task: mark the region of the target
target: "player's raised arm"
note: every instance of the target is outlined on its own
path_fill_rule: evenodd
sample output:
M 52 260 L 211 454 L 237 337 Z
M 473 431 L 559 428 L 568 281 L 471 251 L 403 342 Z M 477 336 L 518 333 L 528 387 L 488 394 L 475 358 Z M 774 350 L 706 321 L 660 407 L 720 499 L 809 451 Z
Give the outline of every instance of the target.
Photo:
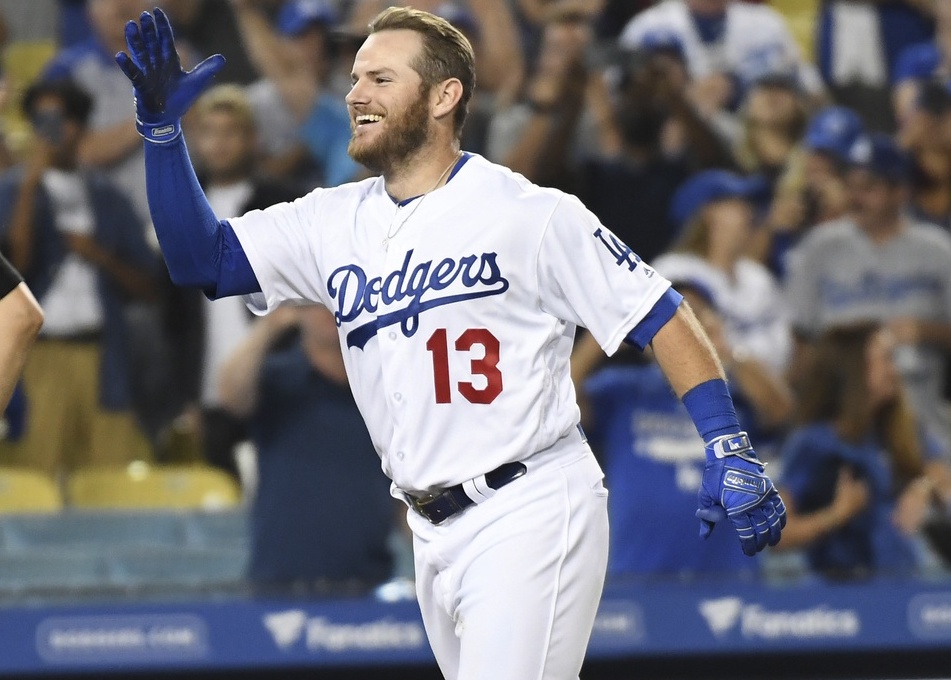
M 708 536 L 718 521 L 728 518 L 736 530 L 744 553 L 752 555 L 769 545 L 778 543 L 787 518 L 783 502 L 757 457 L 746 433 L 741 431 L 724 373 L 713 347 L 687 303 L 681 302 L 676 312 L 654 335 L 651 344 L 658 362 L 674 390 L 682 400 L 704 442 L 707 460 L 701 485 L 697 515 L 701 522 L 701 537 Z
M 143 11 L 138 23 L 129 20 L 125 32 L 128 53 L 122 52 L 116 55 L 116 62 L 132 83 L 136 110 L 136 126 L 144 140 L 148 200 L 152 219 L 172 280 L 179 285 L 201 288 L 214 297 L 258 292 L 260 287 L 237 239 L 227 222 L 218 221 L 197 181 L 181 132 L 181 118 L 224 64 L 224 56 L 217 54 L 207 58 L 190 71 L 182 70 L 169 21 L 163 11 L 157 8 L 153 14 Z

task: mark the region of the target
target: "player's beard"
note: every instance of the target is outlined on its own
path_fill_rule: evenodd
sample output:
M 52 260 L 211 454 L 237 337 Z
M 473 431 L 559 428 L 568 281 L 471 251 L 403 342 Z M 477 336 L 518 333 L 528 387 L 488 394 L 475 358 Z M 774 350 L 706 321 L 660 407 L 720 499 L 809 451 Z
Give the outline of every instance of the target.
M 398 166 L 424 145 L 429 135 L 428 87 L 420 88 L 419 96 L 400 114 L 388 114 L 378 125 L 386 125 L 387 129 L 373 142 L 367 143 L 352 136 L 348 146 L 348 153 L 352 159 L 376 173 L 386 173 Z

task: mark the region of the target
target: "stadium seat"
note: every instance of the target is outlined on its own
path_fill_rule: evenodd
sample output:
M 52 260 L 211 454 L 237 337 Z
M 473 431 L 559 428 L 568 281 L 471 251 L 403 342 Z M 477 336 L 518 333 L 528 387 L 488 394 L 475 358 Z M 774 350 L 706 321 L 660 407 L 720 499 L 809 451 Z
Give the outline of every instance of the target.
M 3 539 L 2 546 L 6 551 L 26 551 L 38 549 L 53 550 L 60 548 L 74 550 L 83 548 L 105 553 L 116 547 L 152 546 L 172 549 L 185 545 L 187 538 L 184 518 L 180 512 L 151 512 L 141 511 L 129 512 L 94 510 L 68 510 L 52 515 L 14 516 L 0 518 L 0 535 Z
M 54 40 L 15 40 L 6 46 L 0 59 L 10 98 L 0 118 L 5 128 L 6 142 L 14 152 L 19 153 L 25 148 L 30 137 L 29 125 L 22 114 L 20 104 L 23 92 L 40 74 L 44 66 L 56 52 L 57 47 Z
M 7 467 L 0 467 L 0 513 L 36 513 L 55 512 L 61 509 L 63 503 L 61 493 L 53 480 L 43 473 L 29 468 Z
M 124 467 L 91 467 L 79 469 L 72 473 L 67 480 L 67 503 L 78 508 L 121 509 L 148 509 L 217 510 L 237 506 L 241 500 L 240 488 L 236 482 L 225 473 L 209 466 L 197 465 L 152 465 L 136 462 Z

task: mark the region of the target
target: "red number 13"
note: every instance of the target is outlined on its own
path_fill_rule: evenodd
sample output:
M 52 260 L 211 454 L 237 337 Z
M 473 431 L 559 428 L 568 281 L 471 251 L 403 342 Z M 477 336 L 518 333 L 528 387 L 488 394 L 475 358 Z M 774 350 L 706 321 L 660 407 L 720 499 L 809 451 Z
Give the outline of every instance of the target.
M 500 356 L 500 342 L 489 330 L 482 328 L 472 328 L 463 332 L 454 343 L 455 350 L 461 352 L 470 351 L 474 345 L 480 345 L 484 350 L 484 357 L 470 360 L 470 370 L 473 375 L 483 375 L 486 379 L 486 387 L 476 388 L 472 382 L 461 381 L 457 383 L 458 392 L 469 402 L 477 404 L 490 404 L 503 391 L 502 375 L 497 367 Z M 434 331 L 425 346 L 433 354 L 433 372 L 436 403 L 451 403 L 451 382 L 449 372 L 449 354 L 446 328 L 441 328 Z

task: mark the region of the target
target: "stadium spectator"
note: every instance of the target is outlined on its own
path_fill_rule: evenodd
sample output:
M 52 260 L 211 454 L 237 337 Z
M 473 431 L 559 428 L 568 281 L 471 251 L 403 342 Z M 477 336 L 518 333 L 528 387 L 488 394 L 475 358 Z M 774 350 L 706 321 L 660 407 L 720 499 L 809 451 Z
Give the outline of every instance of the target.
M 758 572 L 759 562 L 743 556 L 727 533 L 714 532 L 707 541 L 699 541 L 694 533 L 697 492 L 705 462 L 702 443 L 690 418 L 655 362 L 639 365 L 601 364 L 606 358 L 598 343 L 586 331 L 579 339 L 570 361 L 585 431 L 604 468 L 608 487 L 610 526 L 613 540 L 607 570 L 612 577 L 638 575 L 694 577 L 705 575 L 750 576 Z M 774 430 L 786 424 L 793 411 L 792 393 L 779 374 L 747 354 L 732 351 L 724 335 L 722 319 L 714 307 L 710 292 L 701 284 L 684 280 L 672 282 L 692 307 L 724 363 L 739 414 L 747 428 Z M 661 525 L 675 529 L 664 540 L 659 539 L 654 527 Z M 751 436 L 762 442 L 761 432 L 751 431 Z
M 244 424 L 221 408 L 217 387 L 217 372 L 221 363 L 244 338 L 251 326 L 250 314 L 241 298 L 224 298 L 212 301 L 196 290 L 176 289 L 174 311 L 178 315 L 175 355 L 179 378 L 175 382 L 183 387 L 187 407 L 183 418 L 175 419 L 178 432 L 198 442 L 206 461 L 237 475 L 233 453 L 234 445 L 246 438 Z M 256 131 L 253 112 L 244 89 L 239 86 L 226 84 L 213 87 L 198 99 L 187 134 L 202 186 L 216 214 L 234 216 L 296 198 L 304 192 L 285 182 L 262 178 L 256 174 Z
M 220 403 L 236 417 L 249 419 L 250 431 L 257 450 L 258 484 L 251 511 L 252 542 L 248 577 L 261 588 L 293 587 L 337 594 L 369 588 L 390 578 L 393 565 L 386 541 L 395 522 L 394 501 L 388 494 L 389 486 L 348 385 L 332 313 L 321 306 L 281 308 L 255 322 L 250 333 L 222 365 L 219 374 Z
M 532 24 L 539 26 L 543 25 L 549 20 L 551 12 L 568 6 L 583 12 L 590 19 L 596 18 L 603 10 L 606 4 L 605 0 L 589 0 L 585 2 L 574 0 L 516 0 L 515 4 L 522 19 Z
M 747 89 L 762 78 L 782 75 L 790 78 L 811 97 L 819 99 L 823 92 L 823 85 L 815 66 L 804 60 L 782 16 L 766 5 L 755 5 L 734 0 L 666 0 L 634 16 L 621 34 L 620 43 L 627 47 L 638 48 L 646 38 L 658 32 L 672 33 L 680 38 L 691 78 L 694 102 L 708 115 L 716 118 L 727 132 L 731 126 L 731 113 L 744 97 Z
M 891 82 L 896 73 L 899 56 L 906 47 L 931 39 L 934 31 L 933 20 L 934 8 L 946 3 L 929 0 L 822 0 L 818 20 L 816 45 L 817 61 L 823 79 L 828 85 L 834 100 L 857 111 L 871 131 L 892 132 L 895 127 Z
M 933 80 L 946 83 L 951 79 L 951 5 L 945 2 L 933 2 L 930 11 L 934 12 L 935 26 L 935 34 L 933 39 L 908 46 L 899 53 L 894 67 L 892 81 L 892 99 L 896 118 L 900 130 L 920 104 L 923 88 Z
M 176 40 L 185 41 L 195 53 L 197 60 L 216 53 L 227 53 L 227 62 L 216 78 L 218 82 L 247 85 L 257 79 L 258 75 L 241 43 L 239 31 L 230 0 L 163 0 L 162 7 L 169 17 L 176 32 Z
M 723 170 L 709 170 L 694 175 L 678 189 L 671 204 L 671 214 L 681 232 L 672 250 L 653 262 L 653 266 L 668 279 L 690 278 L 699 281 L 711 291 L 717 308 L 723 314 L 727 340 L 734 351 L 746 352 L 778 371 L 785 370 L 792 346 L 787 309 L 779 286 L 775 278 L 765 266 L 746 255 L 755 229 L 754 198 L 761 189 L 761 182 Z
M 102 170 L 130 198 L 142 224 L 148 224 L 150 220 L 145 186 L 144 159 L 141 141 L 134 124 L 134 111 L 128 104 L 128 81 L 115 66 L 114 55 L 125 48 L 124 26 L 129 17 L 138 15 L 144 8 L 141 0 L 88 0 L 85 6 L 92 33 L 89 38 L 57 53 L 45 67 L 41 79 L 46 80 L 70 79 L 84 89 L 94 100 L 88 123 L 88 132 L 83 141 L 79 157 L 81 164 Z M 183 43 L 179 49 L 188 52 Z
M 135 128 L 135 113 L 128 100 L 128 81 L 115 65 L 114 55 L 125 48 L 124 28 L 129 17 L 136 16 L 145 8 L 141 0 L 87 0 L 85 10 L 92 32 L 88 38 L 59 51 L 45 67 L 40 79 L 46 81 L 69 79 L 91 95 L 93 103 L 79 152 L 79 165 L 102 173 L 129 199 L 137 214 L 135 224 L 143 228 L 143 236 L 150 246 L 156 246 L 147 200 L 142 140 Z M 153 300 L 133 300 L 126 308 L 132 406 L 149 439 L 154 442 L 169 420 L 181 407 L 171 399 L 175 392 L 167 380 L 170 373 L 170 356 L 168 332 L 162 320 L 163 288 Z M 184 41 L 177 46 L 184 64 L 193 63 L 190 49 Z M 159 266 L 160 257 L 157 251 L 153 254 L 156 261 L 149 269 Z
M 829 106 L 818 111 L 811 118 L 799 145 L 789 156 L 784 169 L 774 185 L 773 197 L 764 220 L 763 228 L 757 231 L 752 249 L 758 259 L 764 262 L 781 280 L 785 278 L 787 253 L 812 226 L 842 217 L 848 211 L 848 197 L 845 181 L 849 152 L 852 146 L 864 133 L 864 125 L 856 113 L 847 107 Z
M 951 139 L 948 134 L 951 117 L 951 95 L 945 82 L 930 80 L 921 85 L 915 107 L 906 114 L 902 127 L 897 136 L 899 143 L 912 155 L 913 169 L 910 185 L 909 211 L 913 217 L 921 221 L 935 224 L 946 230 L 951 229 Z
M 827 576 L 841 578 L 905 572 L 935 563 L 923 540 L 915 537 L 933 510 L 944 513 L 951 498 L 951 471 L 938 441 L 923 429 L 903 393 L 893 356 L 898 345 L 889 330 L 877 324 L 868 323 L 828 329 L 817 342 L 815 353 L 802 382 L 799 425 L 789 437 L 781 455 L 783 467 L 779 486 L 787 505 L 789 521 L 778 549 L 804 548 L 810 569 Z
M 590 17 L 570 6 L 563 8 L 556 4 L 543 25 L 540 51 L 524 85 L 521 99 L 496 112 L 490 124 L 487 145 L 488 156 L 537 183 L 566 189 L 571 185 L 570 168 L 579 146 L 593 147 L 596 141 L 593 120 L 581 117 L 585 111 L 585 92 L 589 81 L 586 57 L 592 44 L 593 35 Z
M 803 135 L 809 115 L 808 102 L 793 81 L 784 76 L 762 78 L 751 85 L 742 101 L 738 116 L 738 131 L 734 152 L 739 165 L 745 173 L 761 175 L 772 184 L 782 172 Z
M 598 124 L 600 142 L 598 150 L 583 158 L 578 172 L 577 191 L 589 208 L 624 242 L 637 244 L 639 256 L 649 262 L 668 249 L 677 233 L 677 226 L 670 218 L 668 207 L 676 189 L 697 169 L 732 165 L 729 149 L 686 97 L 688 80 L 679 43 L 658 41 L 637 51 L 623 50 L 611 55 L 606 68 L 617 80 L 614 92 L 602 85 L 600 74 L 593 74 L 586 101 Z
M 346 154 L 350 131 L 349 117 L 343 99 L 344 93 L 330 89 L 334 56 L 330 33 L 339 21 L 337 9 L 327 0 L 289 0 L 282 5 L 273 21 L 261 6 L 248 0 L 231 0 L 245 47 L 263 79 L 251 86 L 251 99 L 257 113 L 257 125 L 263 136 L 264 147 L 269 153 L 268 167 L 272 174 L 287 178 L 304 171 L 310 184 L 333 186 L 355 179 L 361 168 Z
M 875 134 L 854 144 L 847 178 L 851 209 L 846 217 L 816 227 L 789 253 L 786 286 L 797 341 L 794 368 L 802 365 L 811 344 L 829 327 L 858 321 L 873 320 L 887 324 L 899 346 L 897 361 L 915 412 L 947 442 L 951 436 L 947 407 L 942 395 L 947 357 L 951 348 L 951 236 L 940 228 L 914 221 L 906 215 L 910 166 L 908 157 L 889 136 Z
M 36 135 L 31 157 L 25 164 L 5 173 L 0 181 L 0 239 L 5 240 L 12 260 L 43 306 L 46 320 L 40 338 L 25 367 L 24 380 L 31 413 L 24 438 L 6 450 L 6 460 L 51 472 L 88 463 L 120 462 L 151 457 L 150 449 L 130 410 L 129 350 L 124 308 L 129 299 L 155 297 L 155 259 L 144 239 L 144 229 L 127 197 L 103 176 L 79 171 L 79 154 L 93 100 L 78 86 L 65 81 L 33 84 L 24 95 L 23 109 Z

